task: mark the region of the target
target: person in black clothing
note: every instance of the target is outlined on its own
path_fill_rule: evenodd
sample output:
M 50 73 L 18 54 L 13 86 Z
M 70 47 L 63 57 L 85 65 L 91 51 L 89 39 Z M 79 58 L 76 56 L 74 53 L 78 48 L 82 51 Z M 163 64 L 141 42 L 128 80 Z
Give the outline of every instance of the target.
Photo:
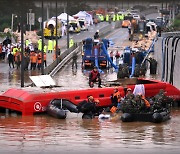
M 14 69 L 14 57 L 12 53 L 10 52 L 8 56 L 9 66 L 11 69 L 11 63 Z
M 94 82 L 98 82 L 98 87 L 101 88 L 101 80 L 99 70 L 98 72 L 96 65 L 93 70 L 90 72 L 89 77 L 89 86 L 92 88 L 94 86 Z
M 96 105 L 99 104 L 99 100 L 96 99 L 96 101 L 92 95 L 91 95 L 87 97 L 87 100 L 84 100 L 77 105 L 78 112 L 80 112 L 84 113 L 82 117 L 82 118 L 91 119 L 96 115 L 100 114 L 99 113 L 98 109 L 97 109 Z
M 77 69 L 77 53 L 75 51 L 73 54 L 72 60 L 73 58 L 72 65 L 72 70 L 74 68 L 74 64 L 76 69 Z
M 99 39 L 99 31 L 98 29 L 94 35 L 94 39 Z

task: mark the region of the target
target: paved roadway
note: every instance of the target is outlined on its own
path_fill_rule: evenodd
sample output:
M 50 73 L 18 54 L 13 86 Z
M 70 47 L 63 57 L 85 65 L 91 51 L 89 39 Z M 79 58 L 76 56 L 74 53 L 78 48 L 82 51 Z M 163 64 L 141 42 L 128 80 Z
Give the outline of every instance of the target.
M 90 70 L 82 70 L 81 67 L 81 63 L 82 61 L 81 56 L 80 54 L 77 61 L 78 65 L 78 69 L 72 69 L 71 62 L 65 65 L 63 69 L 60 71 L 53 77 L 57 84 L 57 85 L 62 86 L 61 89 L 66 90 L 70 89 L 74 89 L 89 88 L 88 83 L 88 75 Z M 129 42 L 128 37 L 128 32 L 127 28 L 121 28 L 117 29 L 113 29 L 115 30 L 107 36 L 106 37 L 114 42 L 114 45 L 108 49 L 110 50 L 108 51 L 112 50 L 114 51 L 114 55 L 116 50 L 120 51 L 122 53 L 123 48 L 128 45 L 131 45 L 131 42 Z M 114 69 L 115 68 L 111 68 L 107 70 L 103 70 L 103 73 L 101 73 L 102 82 L 102 86 L 106 81 L 112 80 L 116 80 L 117 78 L 117 74 Z M 95 87 L 97 86 L 96 84 Z M 114 62 L 115 64 L 115 61 Z
M 0 64 L 0 92 L 2 92 L 8 89 L 10 88 L 8 87 L 20 87 L 21 81 L 20 70 L 18 70 L 15 68 L 9 68 L 7 60 L 3 61 L 1 59 Z M 96 27 L 95 25 L 90 26 L 88 31 L 82 31 L 81 33 L 75 34 L 71 34 L 71 35 L 75 42 L 79 42 L 88 37 L 93 37 L 93 36 L 96 31 L 96 30 L 100 29 L 108 24 L 110 24 L 106 22 L 101 22 L 103 23 L 99 23 Z M 31 83 L 29 76 L 33 76 L 41 74 L 41 72 L 37 70 L 36 71 L 32 71 L 28 70 L 30 71 L 25 71 L 25 86 Z M 58 40 L 58 46 L 59 44 L 62 52 L 63 52 L 66 50 L 67 46 L 67 37 L 65 36 Z M 47 65 L 50 65 L 53 61 L 53 53 L 47 53 Z M 48 40 L 44 41 L 47 42 L 47 41 Z
M 82 72 L 81 65 L 81 59 L 79 56 L 78 63 L 78 70 L 72 70 L 71 65 L 66 65 L 54 78 L 57 83 L 57 85 L 59 85 L 66 89 L 67 87 L 73 89 L 71 88 L 84 87 L 88 87 L 87 77 L 88 73 L 89 72 Z M 0 92 L 6 91 L 10 87 L 20 87 L 20 71 L 15 69 L 10 69 L 8 66 L 7 62 L 2 62 L 1 60 L 0 65 L 1 70 L 0 73 L 0 86 L 1 84 Z M 128 40 L 128 32 L 126 28 L 121 28 L 117 29 L 113 29 L 115 30 L 106 37 L 110 39 L 115 43 L 113 47 L 109 48 L 112 49 L 122 51 L 122 47 L 123 48 L 130 45 L 130 43 Z M 96 26 L 94 25 L 90 27 L 89 31 L 85 31 L 77 34 L 73 34 L 72 36 L 75 41 L 78 42 L 88 37 L 92 37 L 97 29 L 99 29 L 108 24 L 108 23 L 104 22 L 102 23 L 101 23 Z M 103 75 L 102 73 L 103 82 L 110 80 L 116 79 L 116 74 L 113 69 L 108 70 Z M 26 71 L 25 74 L 25 86 L 31 83 L 29 76 L 32 76 L 41 74 L 41 72 L 39 71 Z M 60 46 L 63 52 L 66 48 L 66 36 L 62 38 L 61 38 L 58 43 Z M 50 53 L 47 53 L 47 65 L 51 64 L 53 60 L 52 56 L 54 56 Z M 150 15 L 153 16 L 157 16 L 157 12 L 156 14 Z M 70 82 L 70 86 L 66 84 Z M 85 83 L 82 86 L 81 83 Z M 78 81 L 80 80 L 81 82 Z M 72 83 L 77 83 L 75 84 Z

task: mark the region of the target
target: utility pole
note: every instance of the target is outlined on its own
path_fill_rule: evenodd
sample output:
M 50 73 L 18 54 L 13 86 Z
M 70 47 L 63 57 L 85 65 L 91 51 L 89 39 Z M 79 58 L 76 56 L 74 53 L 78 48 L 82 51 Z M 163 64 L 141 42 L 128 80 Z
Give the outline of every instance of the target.
M 57 13 L 57 0 L 56 1 L 56 47 L 55 45 L 56 49 L 56 57 L 57 65 L 59 61 L 58 60 L 58 33 L 57 35 L 58 31 L 58 26 Z
M 68 7 L 69 3 L 69 0 L 67 0 L 66 13 L 67 11 L 67 49 L 69 49 L 69 14 L 68 16 L 69 10 L 69 5 Z
M 49 18 L 49 3 L 47 3 L 47 21 Z
M 41 70 L 41 74 L 44 75 L 44 30 L 43 26 L 44 16 L 44 4 L 43 0 L 42 1 L 41 5 L 41 9 L 42 13 L 41 11 L 42 18 L 41 27 L 42 27 L 41 30 L 41 34 L 42 44 L 42 48 L 40 49 L 42 49 L 41 53 L 42 57 Z
M 21 87 L 24 87 L 24 25 L 23 21 L 24 17 L 23 19 L 24 14 L 23 10 L 25 9 L 22 9 L 21 10 L 20 21 L 20 25 L 21 29 L 20 27 L 21 31 Z M 23 8 L 24 4 L 23 6 L 24 3 L 23 0 L 21 4 L 22 8 Z
M 30 11 L 29 16 L 29 22 L 30 30 L 31 32 L 32 19 L 31 20 L 32 16 L 32 13 L 31 15 L 32 9 L 29 9 L 29 13 Z

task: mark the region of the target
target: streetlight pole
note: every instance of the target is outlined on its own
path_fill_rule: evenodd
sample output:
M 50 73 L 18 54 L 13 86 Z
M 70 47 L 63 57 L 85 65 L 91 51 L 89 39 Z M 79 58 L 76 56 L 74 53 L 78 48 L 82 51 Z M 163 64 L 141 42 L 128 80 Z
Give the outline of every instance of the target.
M 12 14 L 11 27 L 11 32 L 13 32 L 13 18 L 14 14 Z
M 29 15 L 29 19 L 30 31 L 31 31 L 32 18 L 32 13 L 31 15 L 32 9 L 29 9 L 29 13 L 30 11 Z
M 12 14 L 11 25 L 11 32 L 13 32 L 13 28 L 14 20 L 14 16 L 17 17 L 17 15 L 16 14 Z
M 42 17 L 41 28 L 41 34 L 42 44 L 42 48 L 40 49 L 42 49 L 41 53 L 42 57 L 41 70 L 41 74 L 44 75 L 44 31 L 43 27 L 44 15 L 44 1 L 42 0 L 41 5 L 41 13 Z
M 67 49 L 69 49 L 69 14 L 68 16 L 69 11 L 69 7 L 68 4 L 69 6 L 68 0 L 67 1 L 66 11 L 67 13 Z
M 24 25 L 23 21 L 24 17 L 23 19 L 24 15 L 23 9 L 21 9 L 20 23 L 21 31 L 21 87 L 24 87 Z M 24 5 L 23 1 L 21 5 L 23 6 Z

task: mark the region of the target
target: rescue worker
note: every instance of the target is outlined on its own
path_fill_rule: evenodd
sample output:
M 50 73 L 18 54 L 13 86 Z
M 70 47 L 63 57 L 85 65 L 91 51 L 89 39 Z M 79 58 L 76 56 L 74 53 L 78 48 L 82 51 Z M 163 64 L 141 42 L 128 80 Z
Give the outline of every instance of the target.
M 29 39 L 26 39 L 25 42 L 25 47 L 27 48 L 28 47 L 30 43 Z
M 31 60 L 31 71 L 32 69 L 35 70 L 36 69 L 37 59 L 37 54 L 34 52 L 32 52 L 30 60 Z
M 93 70 L 90 72 L 89 77 L 89 86 L 92 88 L 93 87 L 95 82 L 98 82 L 98 87 L 101 88 L 101 80 L 99 71 L 98 71 L 96 66 L 94 66 Z
M 94 39 L 99 39 L 99 30 L 97 30 L 94 35 Z
M 48 53 L 52 53 L 53 49 L 53 40 L 49 39 L 48 42 Z
M 125 98 L 128 98 L 132 93 L 132 89 L 131 88 L 127 88 L 127 89 L 126 93 Z
M 72 36 L 69 41 L 69 48 L 71 48 L 74 44 L 74 39 L 73 41 Z
M 30 58 L 27 52 L 26 51 L 24 58 L 24 70 L 28 70 L 29 62 L 30 62 Z
M 38 64 L 37 67 L 39 71 L 41 68 L 42 60 L 42 56 L 41 52 L 39 52 L 37 58 L 37 62 Z
M 115 56 L 116 60 L 116 66 L 120 65 L 119 64 L 119 61 L 120 55 L 117 49 Z
M 19 50 L 18 50 L 15 55 L 15 62 L 18 70 L 20 68 L 21 62 L 21 54 Z
M 38 50 L 41 51 L 42 49 L 42 41 L 41 37 L 38 41 Z
M 113 14 L 113 22 L 117 21 L 116 20 L 116 16 L 117 15 Z
M 47 60 L 46 53 L 44 53 L 44 54 L 44 66 L 47 67 L 47 63 L 46 58 Z
M 14 57 L 11 51 L 8 55 L 9 66 L 11 69 L 11 63 L 13 68 L 14 68 Z
M 119 88 L 115 88 L 114 91 L 114 92 L 111 97 L 112 106 L 114 106 L 120 108 L 121 98 L 121 94 L 118 89 Z
M 76 69 L 77 69 L 77 53 L 75 51 L 73 54 L 72 60 L 73 58 L 72 65 L 72 70 L 74 68 L 74 64 Z
M 92 119 L 94 116 L 94 115 L 98 114 L 98 109 L 97 111 L 96 105 L 99 104 L 99 100 L 97 99 L 93 99 L 95 98 L 91 95 L 87 97 L 87 100 L 84 100 L 77 105 L 78 112 L 80 112 L 84 113 L 82 118 L 88 118 Z
M 109 15 L 107 13 L 105 17 L 107 22 L 109 22 Z
M 45 43 L 44 48 L 44 53 L 48 52 L 47 51 L 47 45 Z

